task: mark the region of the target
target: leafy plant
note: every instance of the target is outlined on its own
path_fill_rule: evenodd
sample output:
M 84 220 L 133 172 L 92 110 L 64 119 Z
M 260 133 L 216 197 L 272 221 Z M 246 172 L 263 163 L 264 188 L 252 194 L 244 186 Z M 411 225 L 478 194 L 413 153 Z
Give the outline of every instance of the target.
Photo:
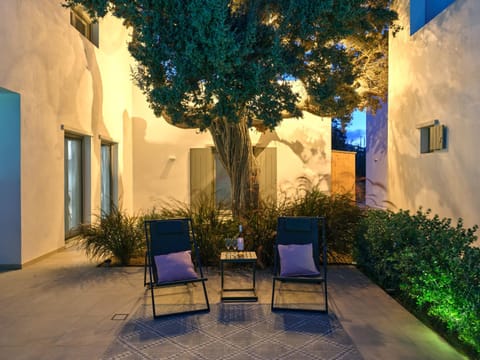
M 351 259 L 356 236 L 362 215 L 362 211 L 355 203 L 348 194 L 341 194 L 329 195 L 320 190 L 319 184 L 313 183 L 309 180 L 305 178 L 298 178 L 297 194 L 291 198 L 286 200 L 282 210 L 285 215 L 304 216 L 324 216 L 326 219 L 326 232 L 328 249 L 330 261 L 337 262 L 342 262 L 345 257 Z
M 83 225 L 83 236 L 80 241 L 80 245 L 85 251 L 88 257 L 98 259 L 109 258 L 113 256 L 121 265 L 129 265 L 132 257 L 142 255 L 144 251 L 145 240 L 142 225 L 138 217 L 129 215 L 116 207 L 112 207 L 111 213 L 97 217 L 97 222 L 90 224 Z
M 355 236 L 362 212 L 348 196 L 340 195 L 330 196 L 321 191 L 318 187 L 301 178 L 298 193 L 292 198 L 284 197 L 277 203 L 261 202 L 257 209 L 249 209 L 240 217 L 233 218 L 230 213 L 226 212 L 216 205 L 214 200 L 207 196 L 202 196 L 192 205 L 173 200 L 165 202 L 144 215 L 142 219 L 185 217 L 191 217 L 195 229 L 202 259 L 207 264 L 217 264 L 220 252 L 224 249 L 224 238 L 237 235 L 238 225 L 242 224 L 244 229 L 246 250 L 255 251 L 261 263 L 265 266 L 273 265 L 273 245 L 275 240 L 277 220 L 278 216 L 326 216 L 327 222 L 326 234 L 331 260 L 335 261 L 333 254 L 347 255 L 350 262 Z
M 372 209 L 366 212 L 359 227 L 358 232 L 357 244 L 354 250 L 354 257 L 361 268 L 378 283 L 382 287 L 391 291 L 395 291 L 399 289 L 399 285 L 398 270 L 395 266 L 397 262 L 397 250 L 406 242 L 410 242 L 417 236 L 408 212 L 400 212 L 396 214 L 392 212 Z
M 225 247 L 224 238 L 234 236 L 238 230 L 238 220 L 236 223 L 230 215 L 216 206 L 214 199 L 207 196 L 200 196 L 196 202 L 190 206 L 188 204 L 173 200 L 161 203 L 159 207 L 153 209 L 144 215 L 142 219 L 160 219 L 186 217 L 191 218 L 201 257 L 205 265 L 218 263 L 220 253 Z
M 246 214 L 244 222 L 243 220 L 246 242 L 246 249 L 252 251 L 256 251 L 261 266 L 269 266 L 273 264 L 273 250 L 276 232 L 277 219 L 281 212 L 280 208 L 276 204 L 269 202 L 262 202 L 256 210 L 250 209 L 250 211 Z
M 437 329 L 442 331 L 454 343 L 461 343 L 463 348 L 478 358 L 480 350 L 480 248 L 471 246 L 476 240 L 477 226 L 465 229 L 460 218 L 455 227 L 449 218 L 441 218 L 437 215 L 431 216 L 431 212 L 420 209 L 413 216 L 407 211 L 396 212 L 373 210 L 368 211 L 361 224 L 355 255 L 358 265 L 372 278 L 383 287 L 395 290 L 398 297 L 415 313 L 435 324 Z

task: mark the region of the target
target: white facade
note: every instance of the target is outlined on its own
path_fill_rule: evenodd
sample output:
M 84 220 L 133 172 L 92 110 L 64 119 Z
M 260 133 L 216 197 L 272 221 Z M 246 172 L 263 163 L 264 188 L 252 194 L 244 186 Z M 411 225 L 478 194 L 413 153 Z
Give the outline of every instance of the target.
M 132 95 L 130 79 L 130 58 L 126 48 L 127 35 L 119 20 L 107 18 L 100 23 L 107 36 L 101 37 L 100 48 L 96 47 L 70 25 L 70 12 L 57 1 L 18 0 L 2 0 L 0 4 L 0 87 L 20 95 L 20 117 L 16 120 L 20 126 L 20 152 L 11 156 L 21 155 L 21 199 L 19 204 L 7 204 L 14 209 L 20 206 L 21 230 L 2 232 L 0 240 L 0 264 L 18 266 L 64 246 L 64 141 L 66 133 L 71 133 L 82 137 L 85 142 L 84 162 L 89 167 L 85 173 L 84 209 L 83 220 L 89 222 L 92 213 L 100 208 L 99 163 L 101 138 L 118 143 L 118 174 L 121 184 L 120 195 L 126 207 L 131 207 L 132 201 L 131 165 L 123 156 L 132 152 L 123 145 L 129 144 Z M 21 246 L 13 259 L 10 255 L 16 246 Z M 10 180 L 15 181 L 16 174 L 10 173 Z
M 162 119 L 155 118 L 139 91 L 135 87 L 134 94 L 133 141 L 133 180 L 134 210 L 139 212 L 159 205 L 163 202 L 173 199 L 186 203 L 190 201 L 189 183 L 190 179 L 190 164 L 189 149 L 198 148 L 213 147 L 213 140 L 208 132 L 201 133 L 194 129 L 182 129 L 171 125 Z M 272 132 L 260 133 L 251 128 L 250 133 L 253 146 L 276 148 L 277 168 L 276 180 L 278 192 L 292 194 L 297 190 L 299 177 L 305 177 L 318 184 L 323 191 L 330 191 L 331 153 L 331 119 L 318 117 L 305 112 L 303 119 L 286 119 Z
M 404 27 L 396 36 L 390 36 L 389 61 L 388 141 L 386 199 L 390 209 L 407 209 L 413 212 L 420 208 L 431 209 L 433 213 L 456 220 L 461 217 L 467 227 L 480 223 L 480 168 L 476 163 L 478 156 L 478 141 L 475 135 L 480 134 L 480 123 L 478 116 L 480 109 L 480 2 L 476 0 L 456 0 L 439 13 L 416 32 L 410 34 L 410 5 L 408 0 L 397 0 L 394 5 L 400 16 L 400 25 Z M 420 127 L 435 121 L 446 127 L 445 149 L 421 153 Z M 372 171 L 374 158 L 367 160 Z M 377 176 L 373 170 L 373 177 Z
M 189 202 L 189 148 L 213 146 L 213 142 L 208 134 L 176 128 L 154 117 L 143 96 L 131 83 L 132 60 L 127 50 L 128 33 L 120 20 L 108 16 L 99 22 L 99 47 L 94 45 L 70 24 L 70 9 L 63 8 L 58 0 L 1 0 L 0 5 L 0 124 L 0 161 L 0 223 L 2 230 L 0 237 L 0 266 L 17 267 L 65 246 L 66 221 L 65 210 L 71 199 L 65 195 L 66 175 L 66 138 L 70 137 L 82 140 L 83 186 L 82 222 L 92 222 L 101 210 L 101 144 L 108 143 L 114 147 L 114 195 L 119 206 L 126 211 L 137 213 L 151 208 L 163 200 L 174 199 L 184 202 Z M 330 187 L 331 147 L 330 120 L 305 113 L 305 120 L 288 119 L 273 133 L 259 134 L 252 130 L 253 144 L 277 148 L 276 181 L 280 190 L 294 191 L 297 178 L 304 175 L 328 191 Z
M 366 124 L 366 141 L 367 145 L 366 152 L 366 161 L 365 204 L 370 207 L 385 209 L 389 207 L 387 188 L 388 182 L 388 173 L 387 175 L 388 164 L 388 103 L 384 103 L 381 108 L 377 110 L 376 114 L 367 113 Z

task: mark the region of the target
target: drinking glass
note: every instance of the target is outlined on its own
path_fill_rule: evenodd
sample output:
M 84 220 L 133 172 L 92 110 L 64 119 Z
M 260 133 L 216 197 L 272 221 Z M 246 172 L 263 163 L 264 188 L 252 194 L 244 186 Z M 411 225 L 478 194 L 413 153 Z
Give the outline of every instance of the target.
M 225 244 L 227 251 L 230 251 L 230 249 L 232 245 L 232 239 L 228 238 L 225 239 Z

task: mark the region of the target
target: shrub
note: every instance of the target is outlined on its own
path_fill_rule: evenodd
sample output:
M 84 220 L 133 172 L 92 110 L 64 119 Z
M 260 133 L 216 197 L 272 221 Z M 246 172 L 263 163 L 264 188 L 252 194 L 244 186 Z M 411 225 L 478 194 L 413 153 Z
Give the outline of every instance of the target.
M 336 194 L 331 196 L 320 190 L 319 184 L 312 184 L 308 179 L 300 178 L 297 192 L 295 196 L 285 201 L 282 211 L 284 215 L 305 216 L 324 216 L 326 219 L 326 231 L 328 250 L 330 261 L 338 262 L 342 262 L 345 257 L 351 262 L 352 254 L 356 236 L 362 216 L 362 211 L 351 198 L 348 194 Z
M 80 240 L 80 245 L 85 251 L 88 257 L 98 259 L 114 257 L 118 261 L 120 265 L 128 265 L 132 257 L 141 255 L 144 250 L 144 235 L 141 224 L 138 217 L 134 216 L 130 216 L 116 207 L 112 207 L 111 213 L 97 217 L 96 223 L 83 225 L 83 236 Z
M 404 212 L 394 213 L 389 211 L 377 210 L 367 210 L 358 228 L 358 236 L 355 249 L 353 251 L 356 262 L 362 268 L 364 272 L 375 280 L 377 284 L 390 291 L 395 291 L 399 289 L 399 275 L 396 267 L 397 261 L 398 249 L 402 247 L 402 244 L 410 242 L 416 237 L 415 229 L 412 223 L 408 212 Z
M 362 210 L 346 195 L 340 195 L 330 196 L 319 190 L 318 186 L 300 187 L 295 197 L 283 199 L 278 205 L 266 202 L 261 203 L 258 209 L 250 211 L 246 216 L 245 224 L 247 244 L 251 245 L 250 250 L 256 250 L 264 265 L 268 266 L 273 264 L 273 246 L 276 234 L 277 218 L 281 216 L 324 216 L 326 220 L 326 233 L 329 262 L 351 262 L 357 228 L 362 216 Z
M 202 261 L 206 265 L 213 265 L 218 263 L 221 251 L 225 248 L 224 238 L 229 237 L 233 237 L 238 231 L 238 222 L 235 222 L 225 211 L 218 208 L 212 198 L 205 196 L 201 196 L 197 202 L 190 207 L 188 204 L 173 200 L 161 203 L 159 207 L 153 209 L 143 216 L 143 220 L 152 219 L 185 218 L 191 218 Z
M 164 202 L 144 215 L 142 219 L 186 217 L 192 218 L 202 259 L 205 264 L 217 264 L 220 253 L 225 247 L 224 238 L 237 236 L 239 223 L 243 225 L 245 237 L 245 250 L 256 251 L 260 261 L 265 266 L 273 265 L 273 245 L 275 240 L 277 221 L 278 216 L 326 216 L 326 232 L 329 254 L 338 254 L 347 255 L 350 262 L 358 226 L 363 213 L 347 195 L 341 195 L 329 196 L 320 190 L 319 186 L 301 178 L 299 182 L 297 194 L 291 198 L 284 196 L 278 203 L 268 202 L 261 202 L 258 208 L 249 210 L 241 219 L 236 219 L 216 205 L 214 199 L 207 196 L 200 196 L 196 202 L 190 206 L 188 204 L 173 200 Z
M 261 266 L 269 266 L 273 264 L 273 251 L 276 232 L 277 221 L 280 211 L 276 204 L 269 202 L 262 202 L 258 209 L 252 210 L 246 214 L 245 219 L 242 223 L 245 224 L 244 226 L 246 250 L 252 251 L 256 251 Z
M 245 240 L 245 250 L 256 251 L 262 265 L 269 266 L 273 264 L 273 245 L 275 240 L 277 220 L 278 216 L 325 216 L 327 220 L 326 231 L 329 253 L 348 255 L 350 262 L 355 236 L 362 212 L 348 196 L 344 195 L 330 196 L 319 190 L 318 186 L 309 183 L 300 179 L 297 195 L 291 198 L 284 197 L 278 203 L 266 202 L 261 202 L 258 208 L 249 210 L 241 219 L 233 219 L 229 213 L 216 206 L 215 201 L 207 196 L 199 197 L 198 201 L 190 207 L 188 204 L 173 200 L 162 203 L 144 215 L 142 219 L 185 217 L 190 217 L 194 225 L 201 256 L 205 264 L 217 264 L 220 253 L 225 247 L 224 241 L 225 237 L 234 237 L 238 232 L 238 225 L 242 224 L 244 228 Z
M 455 227 L 448 218 L 440 219 L 437 215 L 430 217 L 430 211 L 423 212 L 421 208 L 414 216 L 405 211 L 395 213 L 377 210 L 368 211 L 362 223 L 355 254 L 358 265 L 381 286 L 397 291 L 398 297 L 407 304 L 411 303 L 414 307 L 413 312 L 427 315 L 432 323 L 445 329 L 445 336 L 460 342 L 470 352 L 480 356 L 480 248 L 472 247 L 477 238 L 475 234 L 477 227 L 465 229 L 461 218 Z

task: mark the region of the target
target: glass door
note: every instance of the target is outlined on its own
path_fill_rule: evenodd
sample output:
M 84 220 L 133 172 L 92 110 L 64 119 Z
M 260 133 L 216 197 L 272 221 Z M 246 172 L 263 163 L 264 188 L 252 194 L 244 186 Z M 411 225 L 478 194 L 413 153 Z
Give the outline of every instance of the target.
M 65 175 L 65 187 L 64 191 L 65 201 L 65 237 L 67 238 L 78 234 L 80 230 L 80 226 L 83 218 L 83 185 L 82 138 L 65 138 L 64 147 L 65 147 L 64 151 L 65 157 L 64 161 L 65 167 L 64 171 Z
M 110 214 L 111 212 L 113 200 L 112 172 L 112 145 L 108 144 L 102 144 L 101 147 L 101 212 L 103 216 Z

